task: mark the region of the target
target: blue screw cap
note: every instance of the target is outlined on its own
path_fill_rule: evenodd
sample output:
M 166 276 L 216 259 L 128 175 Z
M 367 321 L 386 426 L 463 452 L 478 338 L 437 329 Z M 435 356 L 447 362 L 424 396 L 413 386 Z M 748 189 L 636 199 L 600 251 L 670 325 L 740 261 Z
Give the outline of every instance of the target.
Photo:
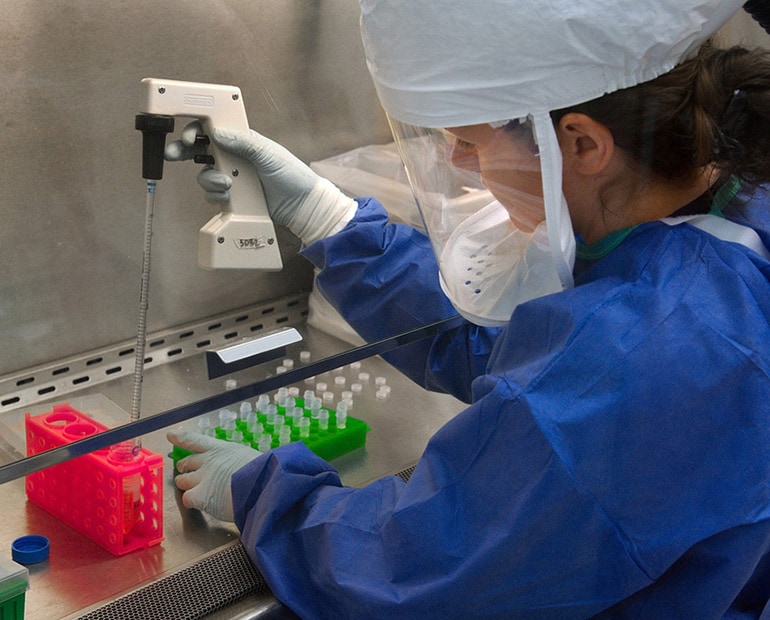
M 28 535 L 15 539 L 12 544 L 12 559 L 17 563 L 26 565 L 41 562 L 48 558 L 50 549 L 50 543 L 48 538 L 40 535 Z

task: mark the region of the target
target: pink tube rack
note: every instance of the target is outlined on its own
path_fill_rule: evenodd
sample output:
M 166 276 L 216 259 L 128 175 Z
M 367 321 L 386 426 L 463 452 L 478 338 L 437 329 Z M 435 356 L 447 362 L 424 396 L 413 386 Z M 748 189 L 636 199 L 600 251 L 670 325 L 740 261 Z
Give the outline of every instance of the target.
M 143 449 L 138 459 L 128 463 L 116 462 L 109 457 L 109 449 L 102 449 L 29 475 L 26 479 L 26 491 L 28 499 L 116 556 L 157 544 L 163 540 L 163 456 Z M 32 416 L 27 412 L 25 419 L 28 456 L 61 446 L 108 429 L 103 425 L 67 404 L 54 405 L 52 412 Z

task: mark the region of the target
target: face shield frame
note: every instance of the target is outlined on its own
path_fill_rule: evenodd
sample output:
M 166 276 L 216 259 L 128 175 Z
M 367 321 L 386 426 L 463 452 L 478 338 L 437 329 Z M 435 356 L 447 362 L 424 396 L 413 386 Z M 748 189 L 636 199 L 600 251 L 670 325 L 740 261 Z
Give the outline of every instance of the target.
M 572 269 L 574 262 L 575 242 L 569 215 L 561 189 L 561 154 L 549 114 L 546 128 L 534 116 L 450 129 L 418 127 L 388 118 L 422 220 L 438 262 L 441 286 L 461 315 L 477 324 L 495 326 L 507 324 L 514 309 L 520 303 L 573 286 Z M 470 138 L 465 147 L 469 154 L 476 150 L 476 168 L 471 164 L 459 166 L 453 149 Z

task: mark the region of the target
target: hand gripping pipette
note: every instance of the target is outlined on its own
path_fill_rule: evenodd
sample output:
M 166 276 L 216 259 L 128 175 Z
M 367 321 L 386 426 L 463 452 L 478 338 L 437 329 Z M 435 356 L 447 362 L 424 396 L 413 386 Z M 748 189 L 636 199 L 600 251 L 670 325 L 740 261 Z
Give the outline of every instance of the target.
M 270 219 L 260 181 L 253 166 L 245 160 L 223 151 L 211 143 L 206 147 L 207 155 L 199 161 L 208 164 L 232 178 L 233 182 L 230 192 L 230 201 L 199 231 L 198 264 L 205 269 L 251 269 L 278 271 L 283 267 L 273 223 Z M 145 78 L 142 82 L 142 112 L 146 114 L 199 119 L 205 135 L 214 128 L 227 128 L 240 131 L 249 131 L 249 126 L 240 89 L 234 86 Z

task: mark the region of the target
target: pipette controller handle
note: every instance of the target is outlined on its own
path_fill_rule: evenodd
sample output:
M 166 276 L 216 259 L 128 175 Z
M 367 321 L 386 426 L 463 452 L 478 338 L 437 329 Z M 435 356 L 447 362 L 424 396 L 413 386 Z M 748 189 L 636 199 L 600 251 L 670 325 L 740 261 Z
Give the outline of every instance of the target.
M 145 114 L 138 114 L 135 118 L 135 129 L 142 131 L 143 136 L 142 149 L 142 175 L 145 180 L 161 180 L 163 174 L 164 154 L 166 135 L 174 131 L 174 118 L 170 116 Z
M 229 203 L 222 205 L 222 210 L 199 230 L 198 263 L 203 269 L 255 269 L 276 272 L 283 267 L 274 226 L 268 211 L 261 183 L 254 167 L 246 160 L 221 150 L 212 142 L 206 147 L 211 166 L 233 178 Z M 199 119 L 206 136 L 215 128 L 226 128 L 238 131 L 249 131 L 249 125 L 240 89 L 235 86 L 150 78 L 144 78 L 142 82 L 142 113 Z

